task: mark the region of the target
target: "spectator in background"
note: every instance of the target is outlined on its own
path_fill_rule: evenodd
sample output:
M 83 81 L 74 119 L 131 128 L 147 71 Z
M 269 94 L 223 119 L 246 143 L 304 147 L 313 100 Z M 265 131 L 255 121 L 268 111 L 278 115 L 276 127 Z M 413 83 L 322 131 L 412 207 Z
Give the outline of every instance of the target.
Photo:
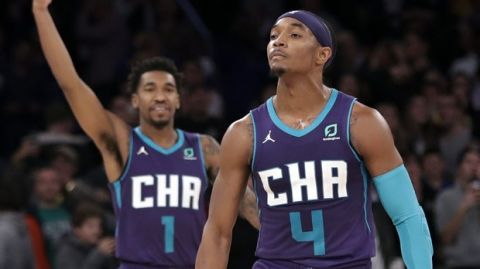
M 34 258 L 32 250 L 32 243 L 30 239 L 26 222 L 26 216 L 21 210 L 24 205 L 25 198 L 21 185 L 14 181 L 2 178 L 0 181 L 0 268 L 11 269 L 35 269 Z
M 84 204 L 78 207 L 75 211 L 72 218 L 72 232 L 62 239 L 56 253 L 56 268 L 61 269 L 110 269 L 117 268 L 115 262 L 113 254 L 115 250 L 115 241 L 113 237 L 102 237 L 102 224 L 103 212 L 98 208 L 92 205 Z
M 224 123 L 223 118 L 224 113 L 223 100 L 217 90 L 208 81 L 208 74 L 214 70 L 208 70 L 208 61 L 203 62 L 199 59 L 195 60 L 190 60 L 184 63 L 183 70 L 185 84 L 184 91 L 181 92 L 182 96 L 182 106 L 180 111 L 179 126 L 189 129 L 208 134 L 217 138 L 221 138 Z
M 471 108 L 471 80 L 465 74 L 461 73 L 455 73 L 451 79 L 451 93 L 455 98 L 461 110 L 468 112 Z
M 62 194 L 62 188 L 63 188 L 61 176 L 54 168 L 46 166 L 34 171 L 32 175 L 33 181 L 33 201 L 30 209 L 33 215 L 37 217 L 41 226 L 42 232 L 44 236 L 47 252 L 49 258 L 50 264 L 54 264 L 55 256 L 55 250 L 58 245 L 60 238 L 70 231 L 70 214 L 64 202 L 64 198 Z
M 410 153 L 405 153 L 404 156 L 404 160 L 406 168 L 411 179 L 414 187 L 417 198 L 418 199 L 420 204 L 424 207 L 423 202 L 424 197 L 423 196 L 423 188 L 424 188 L 422 180 L 423 170 L 419 158 L 416 154 Z
M 110 100 L 109 109 L 110 111 L 115 114 L 123 120 L 130 126 L 134 126 L 138 125 L 138 114 L 131 104 L 131 100 L 125 95 L 121 95 L 121 94 L 113 97 L 111 101 Z
M 452 94 L 445 94 L 440 97 L 438 101 L 438 107 L 440 119 L 440 127 L 443 129 L 439 139 L 439 146 L 444 159 L 446 163 L 447 172 L 453 173 L 456 169 L 456 161 L 462 151 L 470 142 L 472 138 L 472 131 L 471 122 L 459 104 L 458 100 Z
M 58 172 L 61 180 L 62 190 L 64 191 L 65 201 L 67 206 L 72 209 L 76 208 L 77 205 L 83 202 L 87 201 L 98 204 L 104 204 L 110 201 L 110 196 L 108 192 L 103 189 L 98 188 L 82 178 L 83 177 L 78 177 L 79 165 L 79 157 L 77 151 L 72 147 L 64 145 L 59 145 L 50 150 L 49 165 Z
M 435 137 L 436 129 L 431 119 L 431 114 L 427 106 L 427 101 L 425 97 L 421 95 L 415 95 L 410 98 L 406 107 L 404 119 L 405 119 L 405 128 L 408 132 L 408 146 L 411 151 L 418 155 L 422 155 L 427 149 L 436 146 L 437 144 Z
M 441 246 L 441 241 L 438 235 L 435 216 L 435 202 L 439 193 L 452 186 L 451 175 L 446 170 L 446 166 L 441 153 L 438 149 L 429 149 L 423 154 L 421 162 L 423 171 L 422 182 L 423 187 L 421 204 L 423 205 L 425 213 L 431 233 L 432 239 L 435 249 Z M 438 265 L 441 261 L 441 252 L 437 250 L 434 254 L 434 263 Z
M 371 100 L 371 94 L 369 89 L 365 87 L 362 86 L 364 86 L 360 81 L 358 77 L 358 76 L 353 73 L 348 72 L 343 74 L 339 77 L 338 88 L 343 92 L 347 94 L 355 97 L 359 100 L 363 102 L 370 102 Z
M 460 154 L 458 169 L 456 174 L 455 185 L 451 188 L 440 193 L 435 205 L 436 223 L 444 248 L 445 263 L 448 269 L 458 269 L 456 268 L 469 269 L 480 268 L 480 257 L 479 253 L 480 247 L 480 183 L 478 179 L 480 163 L 480 152 L 476 149 L 467 149 Z
M 404 153 L 408 151 L 408 145 L 407 134 L 405 128 L 403 127 L 401 118 L 397 107 L 391 103 L 381 103 L 376 106 L 376 108 L 385 119 L 387 122 L 393 135 L 394 140 L 398 150 L 400 153 Z

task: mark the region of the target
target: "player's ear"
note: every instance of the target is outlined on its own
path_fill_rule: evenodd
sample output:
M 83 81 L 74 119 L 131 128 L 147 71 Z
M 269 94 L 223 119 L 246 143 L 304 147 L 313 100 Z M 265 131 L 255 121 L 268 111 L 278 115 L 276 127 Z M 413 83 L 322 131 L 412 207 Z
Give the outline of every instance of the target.
M 177 110 L 180 109 L 181 105 L 181 101 L 180 94 L 181 93 L 177 92 L 176 101 L 175 107 Z
M 332 55 L 332 49 L 329 47 L 324 47 L 320 45 L 317 49 L 316 52 L 316 64 L 320 65 L 324 65 L 331 57 Z
M 138 107 L 139 100 L 138 99 L 138 95 L 137 93 L 133 93 L 131 96 L 131 103 L 134 108 L 137 109 Z

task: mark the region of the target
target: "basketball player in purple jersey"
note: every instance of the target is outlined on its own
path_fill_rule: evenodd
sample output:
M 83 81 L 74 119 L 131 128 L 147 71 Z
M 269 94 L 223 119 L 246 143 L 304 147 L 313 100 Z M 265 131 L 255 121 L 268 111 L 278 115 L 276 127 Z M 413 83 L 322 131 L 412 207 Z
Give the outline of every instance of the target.
M 105 109 L 93 92 L 79 77 L 66 48 L 55 26 L 48 9 L 51 0 L 34 0 L 32 7 L 40 38 L 41 45 L 50 67 L 78 121 L 83 129 L 94 142 L 101 153 L 112 193 L 117 221 L 116 233 L 117 255 L 123 269 L 164 268 L 193 268 L 206 217 L 204 196 L 208 183 L 208 178 L 215 178 L 218 171 L 218 157 L 219 145 L 212 137 L 182 131 L 174 128 L 174 114 L 180 105 L 178 89 L 180 85 L 180 77 L 174 64 L 169 59 L 155 58 L 143 61 L 134 67 L 129 77 L 128 89 L 132 96 L 133 106 L 139 110 L 140 126 L 133 129 L 119 118 Z M 244 215 L 255 227 L 257 217 L 254 193 L 247 190 L 243 209 Z
M 432 269 L 432 244 L 423 211 L 417 201 L 412 185 L 401 158 L 395 146 L 387 123 L 377 111 L 358 102 L 353 98 L 323 84 L 323 69 L 332 58 L 333 50 L 331 31 L 323 20 L 312 13 L 300 10 L 285 13 L 279 17 L 271 30 L 267 51 L 268 60 L 272 73 L 278 76 L 276 95 L 244 117 L 231 125 L 223 139 L 220 152 L 220 170 L 212 194 L 209 217 L 204 232 L 195 267 L 201 269 L 226 268 L 232 228 L 248 175 L 252 174 L 258 201 L 261 225 L 256 253 L 259 259 L 253 268 L 291 269 L 296 268 L 362 269 L 371 268 L 370 258 L 375 255 L 374 246 L 375 233 L 368 189 L 372 178 L 383 205 L 396 226 L 400 239 L 403 259 L 409 269 Z

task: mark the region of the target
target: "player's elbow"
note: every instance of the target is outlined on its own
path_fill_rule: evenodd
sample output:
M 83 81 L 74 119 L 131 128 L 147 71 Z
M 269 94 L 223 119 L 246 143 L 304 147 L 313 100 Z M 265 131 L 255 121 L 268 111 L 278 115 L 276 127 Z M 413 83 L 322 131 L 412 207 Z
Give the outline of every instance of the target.
M 196 260 L 196 268 L 225 268 L 227 264 L 231 241 L 231 228 L 229 232 L 228 229 L 222 229 L 221 225 L 220 225 L 214 221 L 209 220 L 205 225 L 203 232 L 201 243 L 199 248 Z
M 74 73 L 74 74 L 58 76 L 55 76 L 57 82 L 59 86 L 65 94 L 75 91 L 75 89 L 81 88 L 83 83 L 79 76 Z
M 202 240 L 208 240 L 213 241 L 217 244 L 222 245 L 230 245 L 230 243 L 232 236 L 232 228 L 229 228 L 225 225 L 215 220 L 216 219 L 209 218 L 206 223 L 204 227 L 203 236 Z

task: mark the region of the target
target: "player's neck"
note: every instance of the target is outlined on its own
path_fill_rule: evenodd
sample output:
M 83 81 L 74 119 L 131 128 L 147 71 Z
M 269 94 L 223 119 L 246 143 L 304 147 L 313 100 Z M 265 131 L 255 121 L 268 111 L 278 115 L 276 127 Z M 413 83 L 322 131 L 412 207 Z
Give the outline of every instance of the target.
M 319 114 L 328 100 L 332 90 L 323 84 L 323 80 L 313 76 L 304 76 L 306 75 L 298 76 L 290 75 L 280 77 L 278 81 L 275 102 L 275 106 L 278 112 L 284 112 L 301 118 L 304 117 L 313 116 L 310 114 Z
M 140 127 L 142 133 L 148 137 L 158 145 L 164 148 L 168 148 L 172 146 L 176 143 L 178 139 L 178 135 L 175 129 L 171 123 L 163 127 L 156 127 L 149 124 L 141 124 Z

